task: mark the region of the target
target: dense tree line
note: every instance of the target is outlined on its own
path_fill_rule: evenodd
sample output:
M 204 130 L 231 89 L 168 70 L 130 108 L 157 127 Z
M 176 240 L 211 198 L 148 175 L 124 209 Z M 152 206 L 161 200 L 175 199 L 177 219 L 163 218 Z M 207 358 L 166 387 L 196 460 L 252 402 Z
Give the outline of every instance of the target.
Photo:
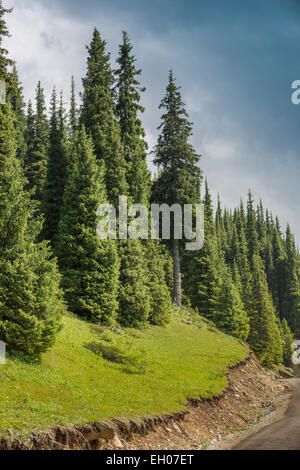
M 289 360 L 293 335 L 300 334 L 300 259 L 289 225 L 283 235 L 279 222 L 260 203 L 257 208 L 249 191 L 246 210 L 242 202 L 233 212 L 222 208 L 220 198 L 215 212 L 207 181 L 201 198 L 202 175 L 199 164 L 200 156 L 191 145 L 192 127 L 172 70 L 160 107 L 162 114 L 158 140 L 154 150 L 154 162 L 159 170 L 153 180 L 147 165 L 147 146 L 141 117 L 144 110 L 140 103 L 144 91 L 129 36 L 124 31 L 117 61 L 117 69 L 113 71 L 106 43 L 96 28 L 87 51 L 87 70 L 82 82 L 81 104 L 77 104 L 75 83 L 72 77 L 70 107 L 66 112 L 63 96 L 54 87 L 48 115 L 42 83 L 37 83 L 35 104 L 25 105 L 16 67 L 2 46 L 3 37 L 8 36 L 4 15 L 11 12 L 3 8 L 0 0 L 0 79 L 6 83 L 7 100 L 0 108 L 0 338 L 6 342 L 8 351 L 30 358 L 36 358 L 52 344 L 60 327 L 60 317 L 68 310 L 90 321 L 136 327 L 149 323 L 163 325 L 169 322 L 176 306 L 193 308 L 226 332 L 248 342 L 262 363 L 267 365 Z M 102 202 L 117 205 L 120 195 L 128 197 L 129 205 L 141 203 L 149 207 L 153 203 L 204 205 L 205 241 L 202 250 L 186 251 L 183 242 L 176 239 L 172 230 L 170 240 L 99 240 L 96 234 L 97 208 Z

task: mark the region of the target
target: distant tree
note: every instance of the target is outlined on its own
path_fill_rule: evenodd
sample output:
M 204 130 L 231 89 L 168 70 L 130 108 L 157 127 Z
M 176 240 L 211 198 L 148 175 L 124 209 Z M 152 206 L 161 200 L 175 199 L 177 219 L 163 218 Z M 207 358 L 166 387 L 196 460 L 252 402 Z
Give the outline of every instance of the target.
M 68 124 L 69 130 L 69 136 L 70 140 L 74 140 L 79 123 L 79 111 L 77 108 L 75 92 L 75 81 L 73 76 L 72 75 L 71 84 L 71 92 L 70 107 Z
M 259 244 L 257 231 L 256 218 L 256 213 L 255 213 L 253 197 L 250 189 L 248 194 L 247 213 L 247 225 L 246 234 L 248 246 L 249 261 L 252 265 L 252 260 L 253 256 L 259 254 Z
M 292 346 L 292 345 L 294 338 L 292 333 L 285 318 L 284 318 L 281 324 L 281 333 L 282 339 L 283 357 L 284 363 L 287 367 L 291 365 L 291 359 L 293 351 Z
M 274 364 L 282 361 L 282 349 L 279 325 L 279 321 L 268 289 L 266 278 L 261 259 L 258 255 L 254 255 L 252 259 L 252 281 L 251 298 L 250 331 L 248 341 L 261 363 L 268 365 Z
M 287 321 L 292 330 L 296 336 L 300 335 L 300 284 L 298 268 L 298 258 L 294 238 L 291 232 L 290 226 L 288 224 L 286 231 L 286 237 L 285 244 L 287 257 L 286 255 L 284 270 L 285 270 L 284 279 L 285 280 L 282 306 L 283 312 L 283 316 Z

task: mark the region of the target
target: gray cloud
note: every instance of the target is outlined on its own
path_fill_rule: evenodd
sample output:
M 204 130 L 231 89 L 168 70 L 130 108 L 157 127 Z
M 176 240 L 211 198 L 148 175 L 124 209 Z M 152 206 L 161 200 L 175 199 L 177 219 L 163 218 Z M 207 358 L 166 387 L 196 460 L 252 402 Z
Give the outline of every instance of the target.
M 226 206 L 234 206 L 250 187 L 258 198 L 262 197 L 268 207 L 281 218 L 283 225 L 289 220 L 300 242 L 300 224 L 297 213 L 299 199 L 298 188 L 300 173 L 300 134 L 298 130 L 300 108 L 291 104 L 290 97 L 292 80 L 300 79 L 299 38 L 300 3 L 295 0 L 252 0 L 252 2 L 195 0 L 171 0 L 144 2 L 133 0 L 124 1 L 89 0 L 85 2 L 38 0 L 14 0 L 15 10 L 8 20 L 13 37 L 6 42 L 11 54 L 17 60 L 27 99 L 34 96 L 34 83 L 41 79 L 48 96 L 54 83 L 68 94 L 70 76 L 74 74 L 79 86 L 85 71 L 85 44 L 89 43 L 94 25 L 99 28 L 115 59 L 122 30 L 127 30 L 132 38 L 139 65 L 143 70 L 143 81 L 147 88 L 142 100 L 146 110 L 143 119 L 150 145 L 155 142 L 160 116 L 158 106 L 165 89 L 168 70 L 173 67 L 194 125 L 193 142 L 199 152 L 203 154 L 201 165 L 215 196 L 219 192 Z M 4 4 L 9 6 L 13 0 L 5 0 Z

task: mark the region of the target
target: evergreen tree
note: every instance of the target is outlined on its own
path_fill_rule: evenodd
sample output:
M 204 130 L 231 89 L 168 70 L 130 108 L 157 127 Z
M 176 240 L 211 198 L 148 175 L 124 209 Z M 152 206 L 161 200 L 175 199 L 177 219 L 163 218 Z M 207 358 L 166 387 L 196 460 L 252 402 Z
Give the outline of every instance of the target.
M 286 231 L 286 237 L 285 244 L 286 248 L 285 271 L 284 280 L 285 278 L 285 288 L 282 305 L 283 313 L 283 317 L 287 320 L 289 325 L 294 333 L 298 337 L 300 333 L 300 283 L 298 269 L 297 270 L 298 264 L 297 253 L 293 236 L 288 224 Z
M 282 347 L 279 327 L 275 309 L 269 292 L 261 258 L 255 254 L 252 259 L 252 281 L 251 298 L 250 331 L 248 341 L 261 363 L 268 366 L 282 361 Z
M 77 136 L 72 151 L 73 166 L 66 184 L 56 246 L 56 250 L 63 279 L 62 284 L 65 291 L 65 296 L 71 311 L 79 315 L 95 321 L 111 324 L 115 321 L 118 308 L 117 295 L 118 291 L 119 263 L 115 240 L 99 240 L 96 234 L 98 219 L 96 213 L 99 204 L 106 202 L 106 193 L 103 178 L 103 169 L 97 163 L 93 151 L 93 146 L 83 127 Z
M 74 140 L 76 132 L 78 129 L 78 119 L 79 121 L 78 111 L 76 103 L 75 90 L 75 81 L 73 76 L 72 75 L 71 84 L 71 97 L 70 101 L 69 122 L 69 138 L 72 142 Z
M 58 225 L 63 202 L 63 197 L 68 168 L 68 141 L 62 95 L 59 107 L 58 106 L 56 92 L 54 88 L 51 100 L 50 139 L 48 162 L 47 175 L 45 186 L 44 199 L 42 207 L 45 218 L 43 234 L 45 239 L 50 240 L 53 246 L 57 235 Z
M 17 146 L 15 126 L 15 118 L 11 110 L 10 104 L 0 105 L 0 244 L 0 337 L 5 342 L 9 353 L 17 353 L 27 358 L 35 359 L 52 345 L 59 327 L 59 318 L 65 311 L 59 284 L 60 279 L 55 263 L 45 243 L 35 243 L 41 228 L 40 218 L 34 217 L 35 207 L 31 201 L 28 193 L 24 191 L 25 180 L 17 156 Z
M 242 286 L 241 296 L 246 310 L 249 316 L 251 309 L 251 301 L 250 303 L 251 295 L 251 270 L 249 261 L 247 256 L 248 250 L 245 232 L 242 224 L 240 224 L 240 231 L 238 236 L 239 240 L 236 249 L 235 257 L 234 261 L 235 261 L 238 267 L 241 282 Z
M 205 188 L 204 209 L 205 221 L 204 219 L 205 232 L 204 247 L 200 250 L 184 254 L 184 260 L 183 265 L 184 273 L 183 282 L 184 288 L 190 299 L 193 307 L 197 309 L 200 314 L 213 321 L 215 317 L 215 311 L 220 289 L 221 280 L 220 271 L 224 266 L 224 262 L 222 258 L 223 254 L 218 251 L 218 247 L 213 216 L 212 200 L 209 191 L 208 185 L 206 180 Z
M 121 261 L 120 271 L 119 304 L 119 322 L 127 326 L 136 327 L 142 326 L 148 319 L 151 307 L 150 302 L 150 294 L 147 282 L 147 265 L 144 260 L 144 253 L 142 243 L 138 240 L 129 240 L 121 241 L 119 250 Z
M 13 61 L 7 57 L 8 52 L 3 46 L 3 39 L 9 36 L 9 32 L 7 28 L 6 22 L 4 18 L 4 15 L 12 12 L 12 9 L 5 9 L 3 6 L 2 0 L 0 0 L 0 79 L 7 85 L 9 82 L 8 67 L 13 65 Z
M 249 332 L 249 320 L 242 301 L 240 295 L 237 285 L 233 283 L 230 272 L 227 270 L 221 284 L 220 290 L 216 304 L 215 310 L 212 319 L 217 327 L 229 334 L 243 340 L 247 339 Z
M 227 238 L 224 225 L 223 214 L 220 197 L 218 194 L 218 199 L 217 206 L 215 222 L 216 224 L 216 230 L 218 245 L 220 251 L 223 251 L 224 255 L 225 256 L 228 251 L 227 240 Z
M 87 62 L 87 74 L 83 81 L 83 93 L 82 97 L 83 101 L 81 112 L 81 123 L 85 126 L 87 133 L 92 136 L 97 160 L 105 163 L 105 179 L 109 201 L 117 207 L 119 195 L 128 195 L 128 189 L 126 179 L 126 172 L 127 170 L 125 158 L 121 150 L 120 129 L 115 117 L 115 106 L 112 92 L 112 88 L 114 80 L 112 71 L 110 65 L 110 56 L 106 51 L 106 42 L 102 40 L 97 29 L 95 28 L 91 45 L 87 48 L 89 54 Z
M 26 123 L 25 112 L 25 105 L 23 95 L 23 88 L 19 80 L 17 70 L 15 65 L 13 65 L 12 73 L 9 73 L 9 81 L 7 87 L 7 98 L 11 105 L 16 118 L 15 125 L 16 129 L 17 151 L 17 156 L 24 166 L 24 161 L 26 153 L 26 146 L 24 134 L 25 134 L 25 127 Z
M 277 218 L 275 227 L 273 229 L 272 245 L 273 261 L 273 274 L 271 282 L 271 289 L 273 296 L 273 300 L 276 307 L 278 313 L 281 319 L 283 318 L 283 306 L 284 298 L 286 290 L 286 275 L 285 270 L 286 258 L 286 254 L 284 249 L 284 245 L 281 234 L 279 226 L 279 222 Z
M 27 149 L 25 173 L 28 180 L 28 189 L 34 189 L 34 199 L 40 202 L 43 200 L 43 196 L 47 172 L 47 165 L 49 145 L 49 125 L 46 113 L 46 110 L 44 92 L 39 81 L 38 84 L 36 94 L 36 108 L 34 130 L 34 135 L 30 132 L 27 131 Z M 27 122 L 32 119 L 32 115 L 27 115 Z M 33 141 L 29 140 L 33 136 Z
M 25 173 L 27 173 L 27 168 L 28 170 L 31 160 L 31 154 L 32 156 L 34 150 L 35 134 L 35 116 L 32 103 L 30 100 L 27 107 L 26 122 L 26 123 L 24 135 L 26 147 L 26 152 L 24 161 L 24 165 Z
M 176 85 L 174 76 L 172 71 L 169 72 L 169 82 L 166 90 L 166 94 L 161 103 L 160 108 L 164 110 L 161 124 L 159 128 L 161 132 L 155 150 L 155 155 L 154 162 L 161 170 L 159 175 L 154 184 L 152 197 L 153 201 L 170 205 L 179 204 L 183 207 L 184 204 L 195 204 L 200 202 L 200 186 L 201 172 L 198 165 L 200 157 L 196 153 L 189 141 L 192 134 L 192 125 L 188 120 L 188 115 L 182 101 L 180 90 Z M 177 306 L 181 308 L 181 280 L 180 251 L 179 240 L 176 240 L 173 235 L 172 240 L 173 263 L 174 269 L 174 295 Z
M 259 254 L 259 245 L 258 236 L 256 228 L 256 213 L 255 213 L 253 197 L 250 189 L 248 194 L 247 213 L 247 233 L 246 231 L 247 237 L 248 248 L 249 260 L 252 264 L 252 259 L 255 255 Z
M 140 93 L 146 90 L 140 86 L 138 78 L 142 70 L 137 70 L 135 66 L 136 59 L 132 54 L 132 47 L 127 33 L 123 31 L 123 41 L 119 49 L 119 56 L 117 60 L 119 68 L 115 73 L 117 79 L 116 90 L 117 97 L 116 114 L 120 127 L 121 134 L 122 152 L 125 158 L 127 165 L 127 178 L 129 193 L 134 203 L 139 203 L 148 204 L 149 200 L 151 180 L 150 173 L 147 167 L 147 144 L 145 140 L 145 133 L 141 121 L 138 117 L 138 113 L 143 113 L 144 109 L 140 104 Z
M 281 324 L 282 347 L 283 351 L 283 359 L 284 363 L 287 367 L 291 365 L 291 359 L 293 351 L 292 346 L 292 344 L 294 339 L 290 329 L 286 320 L 284 318 Z
M 160 241 L 156 240 L 149 240 L 145 248 L 144 259 L 148 259 L 148 273 L 147 280 L 150 296 L 150 307 L 149 320 L 151 324 L 160 325 L 166 325 L 171 320 L 172 308 L 172 301 L 171 297 L 172 287 L 169 289 L 167 280 L 168 272 L 168 254 L 164 252 L 164 248 Z

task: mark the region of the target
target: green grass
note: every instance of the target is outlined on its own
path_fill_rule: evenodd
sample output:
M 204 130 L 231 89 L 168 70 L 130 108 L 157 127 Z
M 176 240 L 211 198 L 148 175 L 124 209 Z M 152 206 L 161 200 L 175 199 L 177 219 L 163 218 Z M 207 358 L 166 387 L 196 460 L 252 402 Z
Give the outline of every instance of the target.
M 182 322 L 182 317 L 177 316 L 168 327 L 150 327 L 144 330 L 136 330 L 128 329 L 115 332 L 93 325 L 71 316 L 64 319 L 64 327 L 60 333 L 54 347 L 44 355 L 40 365 L 28 364 L 9 359 L 6 365 L 0 366 L 0 434 L 4 434 L 8 429 L 21 435 L 25 435 L 34 429 L 45 430 L 48 426 L 58 424 L 63 425 L 107 420 L 113 417 L 133 417 L 174 412 L 185 409 L 187 398 L 209 397 L 221 392 L 226 385 L 226 374 L 229 367 L 244 359 L 248 353 L 247 349 L 238 341 L 216 330 L 199 318 L 191 325 Z

